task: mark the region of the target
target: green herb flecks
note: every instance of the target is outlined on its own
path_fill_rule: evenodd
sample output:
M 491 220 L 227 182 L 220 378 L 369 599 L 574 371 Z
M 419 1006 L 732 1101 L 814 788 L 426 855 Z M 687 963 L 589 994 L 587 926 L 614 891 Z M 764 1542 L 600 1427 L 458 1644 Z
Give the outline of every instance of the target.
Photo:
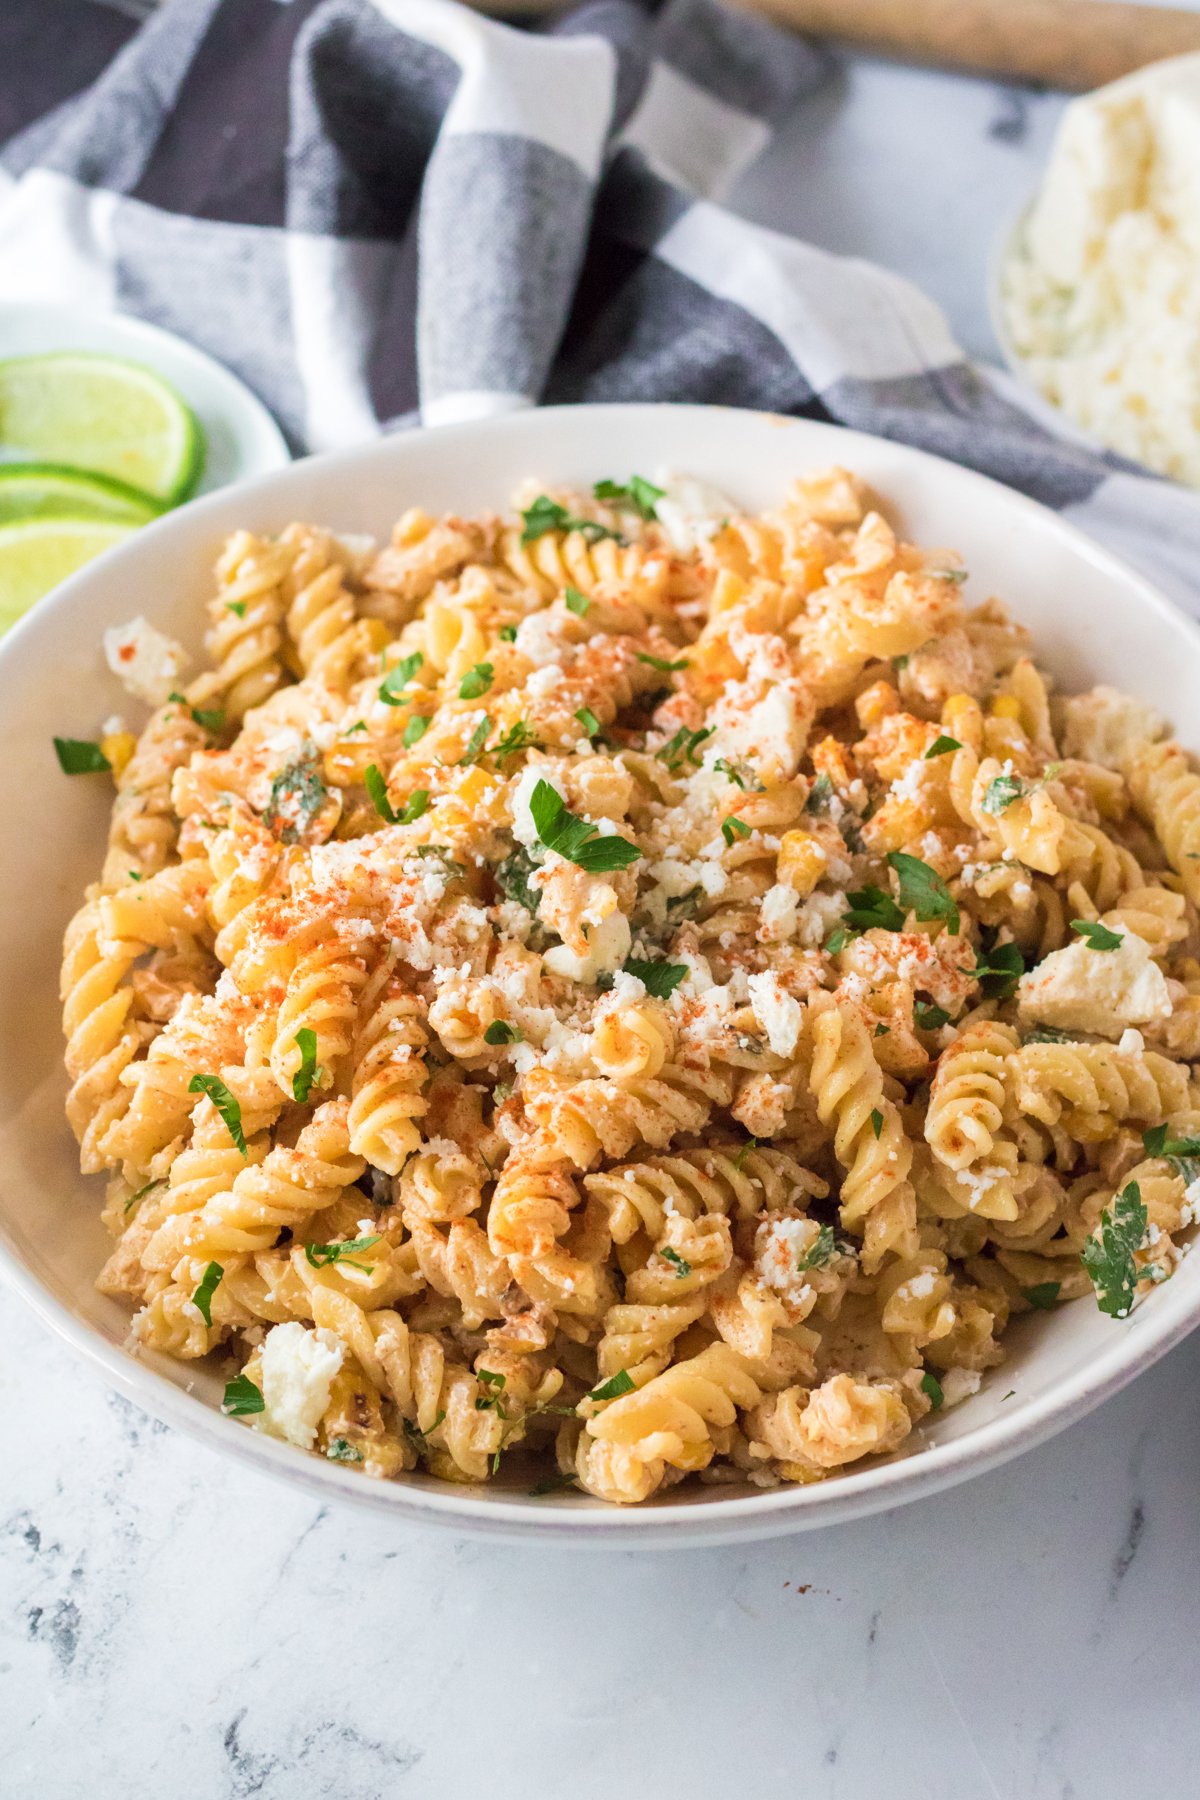
M 197 1073 L 189 1080 L 188 1094 L 206 1094 L 222 1118 L 233 1142 L 244 1159 L 248 1154 L 246 1141 L 243 1131 L 240 1104 L 223 1080 L 213 1074 Z
M 601 873 L 625 868 L 641 857 L 640 849 L 620 836 L 599 834 L 596 826 L 570 812 L 559 794 L 548 782 L 539 779 L 530 798 L 529 809 L 540 843 L 589 873 Z
M 1138 1282 L 1136 1255 L 1146 1237 L 1148 1213 L 1136 1182 L 1131 1182 L 1115 1197 L 1111 1206 L 1102 1213 L 1098 1236 L 1090 1239 L 1081 1253 L 1081 1261 L 1093 1284 L 1099 1309 L 1109 1316 L 1120 1319 L 1129 1315 Z

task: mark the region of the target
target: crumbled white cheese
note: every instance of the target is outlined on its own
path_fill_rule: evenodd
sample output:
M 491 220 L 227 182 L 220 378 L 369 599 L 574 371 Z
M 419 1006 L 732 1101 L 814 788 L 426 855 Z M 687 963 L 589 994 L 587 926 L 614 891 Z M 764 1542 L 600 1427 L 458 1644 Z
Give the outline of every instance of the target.
M 841 892 L 831 894 L 816 892 L 805 901 L 798 914 L 797 933 L 800 944 L 807 948 L 819 948 L 830 934 L 848 905 L 847 896 Z
M 151 706 L 163 705 L 178 685 L 181 674 L 190 659 L 180 644 L 154 627 L 140 614 L 125 625 L 106 630 L 103 635 L 103 651 L 109 667 L 120 679 L 128 692 Z
M 790 1307 L 807 1311 L 814 1298 L 814 1292 L 802 1266 L 817 1239 L 819 1228 L 808 1218 L 770 1218 L 757 1228 L 754 1249 L 754 1271 L 760 1285 L 778 1293 Z
M 683 554 L 695 552 L 722 527 L 731 516 L 737 516 L 741 509 L 718 488 L 697 478 L 666 470 L 656 476 L 654 484 L 664 490 L 655 508 L 657 518 L 672 546 Z
M 1200 55 L 1164 60 L 1073 102 L 1063 115 L 1049 166 L 1020 245 L 1005 271 L 1007 318 L 1018 351 L 1046 396 L 1111 447 L 1193 485 L 1200 484 L 1200 102 Z
M 557 945 L 546 952 L 542 960 L 551 974 L 593 985 L 600 974 L 618 971 L 630 952 L 632 936 L 628 919 L 619 911 L 613 911 L 599 923 L 589 928 L 587 953 L 579 956 L 565 945 Z
M 795 997 L 786 992 L 773 972 L 765 971 L 750 976 L 748 982 L 752 1008 L 757 1021 L 767 1035 L 771 1052 L 781 1056 L 791 1056 L 795 1051 L 803 1021 L 803 1006 Z
M 1063 747 L 1067 756 L 1095 763 L 1114 770 L 1120 769 L 1128 750 L 1136 744 L 1162 737 L 1166 725 L 1161 716 L 1143 703 L 1109 686 L 1100 685 L 1085 693 L 1067 698 L 1063 704 L 1064 720 Z
M 562 669 L 554 663 L 549 663 L 534 670 L 525 683 L 526 691 L 531 697 L 538 698 L 544 697 L 560 685 L 564 678 Z
M 1134 933 L 1125 932 L 1119 947 L 1111 951 L 1093 950 L 1082 937 L 1044 958 L 1018 985 L 1018 1009 L 1023 1020 L 1062 1029 L 1089 1032 L 1113 1039 L 1128 1027 L 1164 1021 L 1171 1016 L 1172 1007 L 1166 978 L 1152 959 L 1148 944 Z
M 978 1392 L 982 1383 L 982 1376 L 981 1372 L 964 1368 L 954 1368 L 944 1373 L 940 1378 L 944 1407 L 954 1406 Z
M 266 1335 L 261 1352 L 261 1386 L 265 1410 L 253 1420 L 254 1427 L 303 1449 L 311 1449 L 318 1425 L 329 1403 L 333 1379 L 343 1364 L 345 1349 L 337 1335 L 323 1328 L 311 1330 L 294 1321 L 277 1325 Z
M 798 925 L 798 897 L 794 889 L 785 884 L 777 883 L 770 888 L 763 898 L 761 912 L 762 938 L 768 942 L 784 942 L 794 936 Z
M 529 615 L 519 624 L 514 642 L 517 650 L 537 666 L 560 665 L 567 647 L 560 635 L 561 621 L 556 619 L 548 608 Z

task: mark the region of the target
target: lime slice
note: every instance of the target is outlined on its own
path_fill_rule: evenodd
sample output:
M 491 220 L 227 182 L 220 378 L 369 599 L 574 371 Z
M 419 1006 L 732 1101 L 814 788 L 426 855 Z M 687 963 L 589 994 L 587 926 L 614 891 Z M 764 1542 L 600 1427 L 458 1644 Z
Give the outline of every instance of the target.
M 32 604 L 97 555 L 130 536 L 138 528 L 130 523 L 83 519 L 36 519 L 0 526 L 0 633 L 14 623 Z
M 162 503 L 121 482 L 65 466 L 46 463 L 0 463 L 0 524 L 38 517 L 61 517 L 120 520 L 136 524 L 145 523 L 161 514 Z
M 64 352 L 0 360 L 0 444 L 8 453 L 30 458 L 46 458 L 104 475 L 137 488 L 170 505 L 187 497 L 197 482 L 203 462 L 204 438 L 195 416 L 172 387 L 149 369 L 122 359 L 90 353 Z

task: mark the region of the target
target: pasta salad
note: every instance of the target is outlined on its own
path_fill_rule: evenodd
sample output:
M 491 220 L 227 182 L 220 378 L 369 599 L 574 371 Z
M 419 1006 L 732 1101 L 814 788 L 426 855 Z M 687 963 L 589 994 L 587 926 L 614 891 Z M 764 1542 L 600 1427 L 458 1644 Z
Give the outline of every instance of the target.
M 1109 688 L 1059 696 L 999 602 L 968 605 L 958 556 L 905 543 L 855 476 L 837 468 L 798 481 L 778 509 L 755 516 L 687 478 L 616 476 L 584 494 L 529 483 L 510 516 L 402 516 L 385 546 L 297 523 L 272 540 L 237 532 L 218 559 L 201 674 L 144 618 L 105 636 L 107 659 L 152 714 L 137 736 L 114 717 L 95 741 L 55 740 L 65 772 L 111 771 L 116 787 L 107 858 L 66 934 L 63 974 L 69 1116 L 85 1173 L 108 1174 L 104 1218 L 116 1241 L 98 1284 L 133 1307 L 133 1344 L 179 1359 L 226 1359 L 225 1412 L 254 1428 L 378 1478 L 413 1472 L 638 1503 L 682 1481 L 807 1484 L 900 1449 L 926 1415 L 968 1397 L 1001 1359 L 1011 1319 L 1079 1299 L 1123 1319 L 1185 1253 L 1200 1172 L 1200 935 L 1200 777 L 1151 709 Z

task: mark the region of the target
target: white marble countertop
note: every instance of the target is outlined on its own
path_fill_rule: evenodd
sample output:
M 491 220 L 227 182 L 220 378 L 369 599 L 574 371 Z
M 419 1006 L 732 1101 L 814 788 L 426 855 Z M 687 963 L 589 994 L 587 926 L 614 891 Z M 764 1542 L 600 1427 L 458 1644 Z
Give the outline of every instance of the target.
M 1195 1793 L 1200 1727 L 1194 1700 L 1194 1624 L 1200 1599 L 1200 1339 L 1186 1344 L 1100 1413 L 1027 1458 L 950 1494 L 853 1526 L 756 1546 L 689 1553 L 579 1555 L 461 1541 L 317 1506 L 152 1423 L 103 1389 L 9 1294 L 0 1296 L 0 1686 L 5 1800 L 139 1800 L 186 1794 L 200 1800 L 391 1800 L 515 1800 L 515 1796 L 708 1800 L 738 1791 L 773 1800 L 1155 1800 Z M 1031 186 L 1061 101 L 859 61 L 800 112 L 736 197 L 753 217 L 902 269 L 938 298 L 968 349 L 990 353 L 982 278 L 991 232 Z

